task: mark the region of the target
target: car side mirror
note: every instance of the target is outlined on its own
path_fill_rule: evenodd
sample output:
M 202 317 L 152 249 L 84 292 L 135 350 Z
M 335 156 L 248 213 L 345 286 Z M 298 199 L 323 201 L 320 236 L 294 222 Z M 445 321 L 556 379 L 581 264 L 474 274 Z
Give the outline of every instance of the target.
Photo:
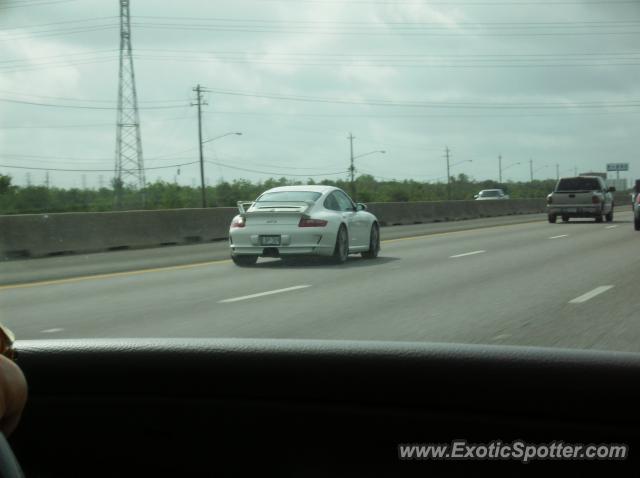
M 616 188 L 612 186 L 608 188 L 608 191 L 611 192 L 615 192 L 616 190 Z
M 356 207 L 356 211 L 366 211 L 367 209 L 367 208 L 366 204 L 362 203 L 357 203 Z

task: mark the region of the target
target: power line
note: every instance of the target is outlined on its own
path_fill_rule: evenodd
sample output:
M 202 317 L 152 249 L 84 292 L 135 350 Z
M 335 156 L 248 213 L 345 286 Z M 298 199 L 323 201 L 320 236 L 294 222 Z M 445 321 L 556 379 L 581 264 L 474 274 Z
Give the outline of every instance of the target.
M 429 1 L 428 6 L 519 6 L 526 5 L 541 6 L 572 5 L 598 5 L 602 4 L 611 5 L 621 5 L 636 4 L 638 0 L 565 0 L 543 1 L 530 0 L 514 1 L 496 0 L 466 1 L 457 1 Z M 364 4 L 393 6 L 406 5 L 424 6 L 425 2 L 374 0 L 254 0 L 261 2 L 299 3 L 342 4 L 350 4 L 359 5 Z
M 378 23 L 362 21 L 311 20 L 279 20 L 236 18 L 220 17 L 178 17 L 139 15 L 135 18 L 148 19 L 154 19 L 176 21 L 214 22 L 227 23 L 269 24 L 288 25 L 292 24 L 313 25 L 330 25 L 385 26 L 392 25 L 423 26 L 434 26 L 449 29 L 450 25 L 440 22 L 408 21 L 385 21 Z M 564 27 L 569 26 L 600 25 L 639 24 L 640 20 L 630 20 L 597 20 L 534 22 L 530 21 L 520 22 L 505 21 L 497 22 L 454 22 L 455 26 L 515 26 L 519 27 L 524 26 L 560 26 Z
M 248 172 L 261 174 L 276 175 L 290 176 L 301 177 L 315 177 L 336 175 L 340 175 L 345 174 L 346 171 L 332 172 L 325 173 L 307 174 L 295 174 L 279 172 L 271 172 L 239 167 L 230 165 L 220 162 L 209 160 L 204 160 L 206 162 L 218 165 L 226 168 L 231 169 Z
M 13 3 L 9 2 L 5 4 L 0 6 L 0 9 L 8 9 L 24 7 L 42 6 L 56 4 L 72 2 L 78 0 L 51 0 L 47 1 L 27 2 L 22 1 Z
M 5 98 L 0 98 L 0 101 L 4 102 L 34 106 L 58 108 L 81 109 L 104 110 L 118 110 L 117 107 L 96 106 L 78 105 L 70 105 L 60 104 L 44 103 L 21 100 Z M 137 109 L 149 110 L 166 109 L 182 108 L 187 105 L 183 104 L 181 105 L 171 105 L 153 106 L 141 107 Z
M 143 29 L 151 29 L 189 31 L 206 31 L 252 33 L 304 34 L 362 36 L 374 36 L 378 35 L 387 36 L 391 35 L 412 36 L 434 36 L 441 37 L 460 36 L 466 34 L 477 34 L 477 31 L 466 31 L 459 29 L 453 31 L 449 28 L 442 33 L 426 31 L 422 31 L 418 29 L 396 28 L 383 28 L 384 24 L 377 26 L 378 30 L 372 28 L 368 29 L 364 28 L 347 30 L 327 29 L 322 30 L 311 26 L 304 28 L 289 27 L 277 28 L 268 25 L 263 27 L 250 25 L 246 26 L 240 25 L 203 25 L 140 23 L 134 23 L 135 27 Z M 482 36 L 503 37 L 548 36 L 577 36 L 586 35 L 590 36 L 613 35 L 635 35 L 640 34 L 639 30 L 607 31 L 567 31 L 563 28 L 557 27 L 559 31 L 535 32 L 510 32 L 480 31 Z M 630 24 L 627 28 L 636 27 Z M 520 27 L 512 27 L 516 29 Z
M 36 167 L 18 166 L 12 165 L 0 164 L 0 167 L 3 167 L 12 169 L 35 170 L 53 171 L 70 172 L 113 172 L 113 169 L 70 169 L 62 168 L 40 167 Z M 194 161 L 192 162 L 184 163 L 165 166 L 149 167 L 144 168 L 145 171 L 150 170 L 168 169 L 190 165 L 198 163 L 198 161 Z
M 15 92 L 15 91 L 0 90 L 0 93 L 5 94 L 15 95 L 28 98 L 47 99 L 62 100 L 66 101 L 83 102 L 113 103 L 113 100 L 103 99 L 94 99 L 80 98 L 66 97 L 42 95 L 36 95 L 28 93 Z M 139 103 L 174 103 L 179 102 L 183 104 L 180 106 L 189 106 L 185 103 L 186 99 L 170 99 L 166 100 L 140 100 Z
M 494 109 L 556 109 L 579 108 L 627 108 L 640 106 L 640 99 L 626 100 L 612 100 L 597 102 L 579 102 L 546 104 L 538 102 L 534 103 L 492 103 L 443 101 L 439 102 L 427 101 L 411 101 L 401 102 L 382 99 L 370 99 L 358 101 L 340 98 L 283 95 L 270 93 L 257 93 L 217 89 L 213 88 L 209 91 L 214 94 L 234 96 L 263 98 L 277 100 L 352 105 L 398 107 L 425 108 L 449 108 Z
M 77 23 L 83 23 L 95 21 L 110 20 L 115 20 L 119 18 L 118 16 L 103 16 L 101 17 L 95 17 L 80 19 L 59 21 L 33 25 L 24 25 L 16 27 L 3 27 L 3 30 L 22 30 L 32 28 L 39 28 L 54 25 L 68 24 Z

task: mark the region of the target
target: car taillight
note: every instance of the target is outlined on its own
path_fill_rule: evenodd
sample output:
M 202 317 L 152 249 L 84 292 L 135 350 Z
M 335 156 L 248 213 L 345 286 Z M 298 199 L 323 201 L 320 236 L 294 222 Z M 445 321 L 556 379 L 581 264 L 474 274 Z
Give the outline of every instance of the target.
M 328 221 L 324 220 L 302 217 L 299 222 L 298 226 L 301 227 L 324 227 L 327 225 Z
M 599 204 L 600 202 L 600 197 L 598 196 L 592 196 L 592 203 L 595 204 Z
M 231 228 L 241 228 L 245 227 L 245 221 L 243 217 L 239 216 L 234 218 L 231 224 Z

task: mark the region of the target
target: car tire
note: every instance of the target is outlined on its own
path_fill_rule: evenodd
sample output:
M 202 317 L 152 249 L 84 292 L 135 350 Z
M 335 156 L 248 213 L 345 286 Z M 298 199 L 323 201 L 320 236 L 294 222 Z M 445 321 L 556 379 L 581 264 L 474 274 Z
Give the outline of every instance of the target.
M 562 218 L 562 222 L 566 223 L 569 222 L 569 216 L 563 215 Z
M 373 259 L 377 257 L 379 253 L 380 249 L 380 234 L 378 224 L 374 223 L 371 228 L 370 237 L 369 250 L 361 253 L 362 257 L 366 259 Z
M 612 222 L 614 217 L 614 212 L 613 207 L 612 205 L 611 211 L 607 214 L 606 213 L 605 219 L 606 217 L 606 222 Z
M 246 267 L 251 266 L 256 264 L 258 257 L 257 255 L 232 255 L 231 258 L 234 263 L 238 266 L 242 267 Z
M 634 218 L 634 228 L 636 231 L 640 231 L 640 219 L 638 218 Z
M 556 223 L 557 217 L 557 215 L 553 214 L 549 214 L 548 217 L 548 222 L 551 223 Z
M 337 234 L 336 238 L 336 242 L 333 253 L 332 258 L 332 262 L 335 264 L 342 264 L 346 262 L 348 257 L 349 251 L 349 246 L 348 233 L 346 227 L 343 225 L 341 225 Z

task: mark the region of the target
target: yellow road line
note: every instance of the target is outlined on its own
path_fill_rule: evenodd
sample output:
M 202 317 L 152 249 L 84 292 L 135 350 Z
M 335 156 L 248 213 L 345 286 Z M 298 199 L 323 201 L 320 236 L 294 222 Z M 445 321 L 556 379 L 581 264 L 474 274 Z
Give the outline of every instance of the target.
M 35 282 L 0 286 L 0 291 L 7 290 L 42 286 L 64 284 L 79 282 L 87 280 L 94 280 L 139 275 L 156 272 L 179 270 L 194 268 L 217 264 L 230 263 L 230 259 L 211 261 L 182 265 L 162 267 L 122 272 L 100 274 L 52 280 Z
M 182 265 L 153 268 L 139 270 L 82 276 L 60 279 L 0 286 L 0 291 L 52 285 L 66 284 L 92 280 L 106 279 L 118 277 L 125 277 L 150 273 L 159 272 L 188 269 L 210 265 L 230 263 L 231 259 L 225 259 Z M 420 235 L 386 240 L 380 242 L 386 244 L 402 241 L 425 239 L 425 238 L 457 234 L 483 229 L 493 229 L 501 227 L 505 227 L 520 226 L 524 224 L 533 224 L 547 222 L 545 221 L 530 221 L 530 222 L 511 224 L 490 226 L 483 226 L 475 228 L 462 230 Z

